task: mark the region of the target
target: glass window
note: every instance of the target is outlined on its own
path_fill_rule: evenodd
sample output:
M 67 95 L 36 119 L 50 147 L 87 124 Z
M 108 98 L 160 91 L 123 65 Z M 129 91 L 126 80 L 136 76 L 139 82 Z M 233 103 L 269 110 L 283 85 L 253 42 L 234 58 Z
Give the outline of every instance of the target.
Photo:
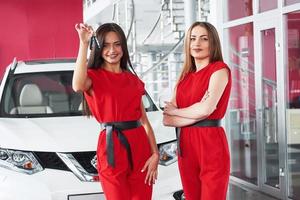
M 300 0 L 285 0 L 285 5 L 291 5 L 296 3 L 300 3 Z
M 225 2 L 225 6 L 228 8 L 225 8 L 224 15 L 224 19 L 225 21 L 229 21 L 237 19 L 244 17 L 250 16 L 253 14 L 252 7 L 252 0 L 228 0 Z
M 300 122 L 300 57 L 300 44 L 299 40 L 300 26 L 300 12 L 294 12 L 286 15 L 287 24 L 286 29 L 287 41 L 286 39 L 287 48 L 286 50 L 288 58 L 287 59 L 287 85 L 286 83 L 287 89 L 287 116 L 286 114 L 287 120 L 287 142 L 288 168 L 289 172 L 288 177 L 289 191 L 288 193 L 290 198 L 296 199 L 300 199 Z
M 270 10 L 278 8 L 277 7 L 277 0 L 260 0 L 259 3 L 259 12 L 262 12 Z
M 229 61 L 228 65 L 230 66 L 232 73 L 232 89 L 228 112 L 229 114 L 228 121 L 229 127 L 231 155 L 231 175 L 252 183 L 257 185 L 257 151 L 256 142 L 257 136 L 255 127 L 256 127 L 255 93 L 254 68 L 253 33 L 253 23 L 246 24 L 230 28 L 225 30 L 225 39 L 228 45 L 224 45 L 224 51 L 229 52 Z
M 73 71 L 58 71 L 56 72 L 44 72 L 34 73 L 18 74 L 14 75 L 9 79 L 5 88 L 3 100 L 0 105 L 0 117 L 17 117 L 21 118 L 34 117 L 42 117 L 65 116 L 82 115 L 82 93 L 75 92 L 72 88 L 72 83 Z M 152 111 L 157 111 L 158 109 L 150 97 L 146 92 L 142 99 L 147 112 Z
M 72 86 L 72 79 L 73 71 L 67 71 L 65 72 L 47 72 L 35 73 L 17 74 L 13 76 L 8 80 L 6 89 L 4 91 L 4 100 L 1 104 L 1 116 L 14 117 L 32 117 L 61 116 L 80 115 L 82 114 L 79 109 L 82 99 L 82 95 L 73 91 Z

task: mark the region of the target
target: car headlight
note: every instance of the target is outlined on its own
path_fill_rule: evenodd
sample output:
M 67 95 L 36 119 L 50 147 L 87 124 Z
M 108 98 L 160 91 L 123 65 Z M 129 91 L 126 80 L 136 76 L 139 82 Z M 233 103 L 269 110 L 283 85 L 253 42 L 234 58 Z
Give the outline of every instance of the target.
M 38 161 L 31 152 L 28 152 L 16 150 L 12 150 L 0 148 L 0 167 L 27 174 L 33 174 L 43 170 L 43 168 Z
M 174 142 L 167 143 L 160 145 L 159 149 L 160 157 L 159 164 L 166 166 L 171 164 L 177 161 L 177 154 L 176 156 L 177 148 L 177 141 L 172 141 Z

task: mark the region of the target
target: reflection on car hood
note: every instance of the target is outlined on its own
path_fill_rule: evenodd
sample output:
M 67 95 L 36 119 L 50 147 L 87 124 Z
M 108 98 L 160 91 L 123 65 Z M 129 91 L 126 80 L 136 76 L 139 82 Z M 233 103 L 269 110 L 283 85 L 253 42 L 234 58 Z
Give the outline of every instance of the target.
M 5 148 L 22 150 L 35 151 L 68 152 L 91 151 L 96 151 L 100 127 L 94 118 L 90 118 L 79 116 L 74 117 L 61 117 L 39 118 L 0 118 L 0 147 Z M 167 142 L 175 139 L 174 129 L 168 128 L 161 125 L 162 122 L 158 112 L 154 112 L 149 115 L 156 137 L 157 142 L 160 143 Z
M 158 111 L 153 111 L 155 112 L 147 112 L 147 115 L 155 134 L 156 140 L 158 144 L 168 142 L 176 139 L 175 129 L 172 127 L 167 127 L 162 124 L 163 118 L 163 116 L 162 112 Z
M 97 143 L 100 127 L 98 123 L 94 119 L 90 119 L 81 116 L 79 117 L 64 117 L 42 118 L 12 118 L 0 119 L 0 147 L 23 150 L 46 151 L 64 152 L 83 151 L 95 151 Z

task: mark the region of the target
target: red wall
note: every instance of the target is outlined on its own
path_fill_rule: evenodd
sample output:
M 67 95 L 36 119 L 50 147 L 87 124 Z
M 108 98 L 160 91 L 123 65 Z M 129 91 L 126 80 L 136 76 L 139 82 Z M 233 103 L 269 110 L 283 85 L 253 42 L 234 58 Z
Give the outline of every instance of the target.
M 7 1 L 0 1 L 0 22 L 1 26 L 0 37 L 0 80 L 6 67 L 16 56 L 18 60 L 24 60 L 48 58 L 59 58 L 74 57 L 77 55 L 78 41 L 78 37 L 74 27 L 75 23 L 82 21 L 83 10 L 82 5 L 82 0 L 11 0 Z

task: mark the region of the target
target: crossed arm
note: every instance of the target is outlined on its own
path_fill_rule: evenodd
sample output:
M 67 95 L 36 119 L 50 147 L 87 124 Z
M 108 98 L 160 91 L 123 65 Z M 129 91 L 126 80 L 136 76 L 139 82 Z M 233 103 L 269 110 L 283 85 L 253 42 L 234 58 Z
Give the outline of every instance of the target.
M 187 126 L 193 124 L 206 118 L 215 110 L 218 103 L 224 91 L 229 79 L 229 74 L 228 70 L 224 68 L 217 71 L 213 73 L 210 79 L 208 89 L 202 99 L 198 102 L 188 107 L 182 108 L 178 108 L 175 98 L 176 92 L 170 103 L 166 101 L 166 105 L 164 111 L 164 115 L 163 122 L 165 126 L 169 126 L 180 127 Z

